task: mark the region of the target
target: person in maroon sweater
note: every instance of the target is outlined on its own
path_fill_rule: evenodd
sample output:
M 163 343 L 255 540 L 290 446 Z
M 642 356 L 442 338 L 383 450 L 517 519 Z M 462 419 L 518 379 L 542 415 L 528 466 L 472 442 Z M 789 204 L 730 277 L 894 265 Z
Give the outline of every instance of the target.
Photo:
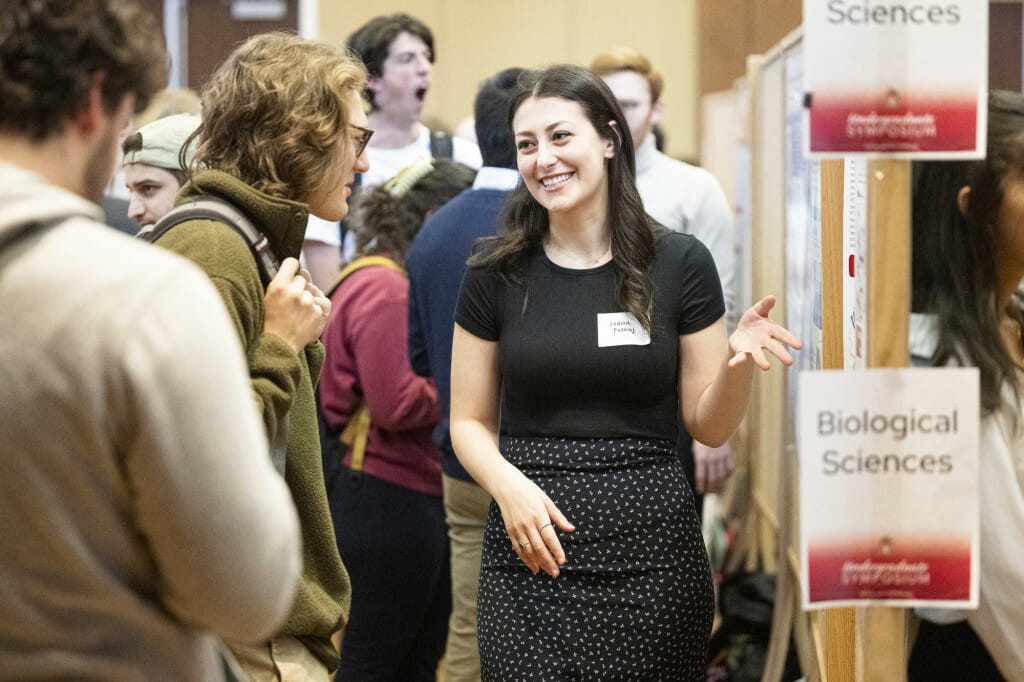
M 371 421 L 362 464 L 353 463 L 351 451 L 339 462 L 325 461 L 328 496 L 339 549 L 353 584 L 352 611 L 342 639 L 341 664 L 335 680 L 433 680 L 445 645 L 450 604 L 449 555 L 442 496 L 440 452 L 431 437 L 441 415 L 434 381 L 414 375 L 407 354 L 408 283 L 401 269 L 409 244 L 428 214 L 471 185 L 476 172 L 454 161 L 421 159 L 388 182 L 363 195 L 352 217 L 359 256 L 384 256 L 389 262 L 374 261 L 349 275 L 331 295 L 332 313 L 322 337 L 327 360 L 321 374 L 320 401 L 329 432 L 340 434 L 362 403 L 368 407 Z

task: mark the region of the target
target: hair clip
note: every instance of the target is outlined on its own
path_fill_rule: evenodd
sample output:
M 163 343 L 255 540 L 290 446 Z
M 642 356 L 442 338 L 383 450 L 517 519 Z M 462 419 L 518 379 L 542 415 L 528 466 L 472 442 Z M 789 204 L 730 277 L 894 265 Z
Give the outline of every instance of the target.
M 433 159 L 427 156 L 418 156 L 414 161 L 402 169 L 393 177 L 385 183 L 384 188 L 392 198 L 400 198 L 409 191 L 413 185 L 433 170 Z

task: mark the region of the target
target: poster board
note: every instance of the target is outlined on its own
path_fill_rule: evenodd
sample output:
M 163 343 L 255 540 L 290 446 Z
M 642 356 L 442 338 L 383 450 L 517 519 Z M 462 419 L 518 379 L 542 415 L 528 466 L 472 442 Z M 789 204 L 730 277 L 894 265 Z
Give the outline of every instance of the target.
M 748 75 L 751 85 L 751 203 L 750 274 L 751 300 L 758 300 L 767 293 L 775 293 L 779 299 L 772 318 L 782 321 L 787 319 L 785 292 L 786 255 L 785 246 L 785 141 L 782 132 L 785 127 L 785 69 L 782 46 L 763 57 L 750 58 Z M 757 375 L 748 418 L 750 423 L 751 503 L 756 518 L 759 555 L 757 563 L 766 571 L 776 574 L 779 555 L 778 542 L 781 520 L 779 504 L 779 483 L 782 472 L 781 463 L 783 411 L 785 391 L 785 372 L 777 371 Z
M 805 677 L 811 682 L 824 680 L 900 682 L 905 679 L 907 611 L 896 608 L 833 608 L 810 612 L 801 609 L 798 541 L 799 508 L 795 449 L 784 434 L 790 393 L 780 371 L 757 376 L 748 415 L 750 476 L 750 505 L 736 542 L 746 569 L 775 572 L 779 579 L 769 653 L 763 680 L 773 682 L 780 679 L 791 636 L 797 647 Z M 788 291 L 786 178 L 786 55 L 802 39 L 799 29 L 766 54 L 748 58 L 748 73 L 743 82 L 749 95 L 749 116 L 750 240 L 750 290 L 753 301 L 768 292 Z M 909 292 L 909 163 L 903 161 L 868 161 L 863 171 L 864 262 L 874 275 L 863 284 L 870 345 L 864 345 L 866 367 L 903 367 L 906 361 L 907 306 L 899 303 Z M 821 160 L 816 179 L 808 182 L 807 211 L 821 220 L 820 244 L 807 249 L 820 252 L 821 367 L 837 369 L 843 368 L 843 212 L 844 160 Z M 789 322 L 790 314 L 783 299 L 772 317 Z M 742 164 L 737 164 L 737 203 L 741 202 Z M 737 159 L 746 152 L 740 145 Z
M 769 53 L 748 61 L 751 110 L 751 301 L 755 301 L 770 292 L 779 298 L 771 317 L 798 329 L 822 325 L 813 321 L 816 302 L 821 300 L 819 267 L 804 268 L 809 250 L 819 250 L 811 226 L 820 217 L 820 208 L 812 199 L 817 183 L 815 167 L 804 163 L 800 141 L 802 137 L 799 87 L 800 31 L 795 31 Z M 791 639 L 795 641 L 802 669 L 810 682 L 821 680 L 823 634 L 819 623 L 799 609 L 798 500 L 796 447 L 790 379 L 794 372 L 779 365 L 771 372 L 757 375 L 750 413 L 753 515 L 761 532 L 757 567 L 776 574 L 776 597 L 771 638 L 763 679 L 768 681 L 781 679 Z M 800 362 L 819 363 L 820 343 L 808 343 L 811 352 L 799 351 Z M 787 179 L 800 176 L 796 192 L 787 192 Z M 799 260 L 801 266 L 795 274 L 791 266 Z M 798 299 L 800 304 L 792 310 L 791 303 Z M 775 557 L 764 560 L 771 551 Z

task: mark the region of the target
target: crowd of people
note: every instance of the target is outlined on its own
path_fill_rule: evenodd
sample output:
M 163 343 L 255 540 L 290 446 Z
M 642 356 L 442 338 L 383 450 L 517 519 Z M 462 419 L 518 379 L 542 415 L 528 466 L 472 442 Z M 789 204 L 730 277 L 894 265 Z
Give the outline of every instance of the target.
M 404 13 L 374 17 L 339 46 L 278 32 L 255 35 L 234 49 L 193 100 L 166 90 L 167 57 L 156 22 L 128 0 L 9 0 L 0 14 L 0 312 L 7 323 L 0 339 L 0 679 L 433 680 L 443 659 L 446 682 L 549 680 L 703 680 L 716 599 L 700 525 L 701 495 L 721 491 L 733 467 L 728 441 L 745 414 L 755 368 L 770 370 L 769 354 L 788 366 L 801 340 L 770 318 L 774 296 L 737 310 L 731 209 L 713 175 L 665 155 L 655 144 L 665 83 L 647 58 L 625 47 L 596 56 L 591 64 L 506 69 L 481 82 L 473 106 L 473 142 L 421 123 L 437 48 L 429 26 Z M 915 245 L 915 304 L 922 362 L 979 365 L 994 457 L 982 474 L 1006 489 L 989 513 L 1022 506 L 1012 469 L 1020 443 L 1020 262 L 1015 254 L 1024 112 L 1018 95 L 993 99 L 989 161 L 920 171 L 922 191 L 949 200 L 927 220 L 974 236 L 972 267 L 992 277 L 959 275 L 952 234 Z M 983 555 L 982 610 L 951 631 L 955 617 L 927 613 L 916 660 L 941 669 L 951 636 L 996 674 L 1023 666 L 1005 633 L 1023 630 L 996 575 L 1015 566 L 1013 550 Z M 212 201 L 230 211 L 166 220 L 167 214 Z M 153 244 L 110 230 L 116 210 Z M 112 203 L 109 180 L 118 165 L 129 197 Z M 964 319 L 987 332 L 982 340 L 964 332 Z

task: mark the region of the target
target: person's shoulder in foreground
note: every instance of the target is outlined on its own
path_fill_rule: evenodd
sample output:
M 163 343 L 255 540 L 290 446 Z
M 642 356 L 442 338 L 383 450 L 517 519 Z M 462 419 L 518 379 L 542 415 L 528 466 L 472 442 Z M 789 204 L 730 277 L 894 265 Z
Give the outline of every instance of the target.
M 154 21 L 131 3 L 96 0 L 81 1 L 11 0 L 0 19 L 0 243 L 0 310 L 6 323 L 0 346 L 0 376 L 5 392 L 0 415 L 0 678 L 157 679 L 221 679 L 216 636 L 258 640 L 278 626 L 291 604 L 300 565 L 298 524 L 288 490 L 272 468 L 252 404 L 242 358 L 221 302 L 206 279 L 189 263 L 104 228 L 98 203 L 114 165 L 118 134 L 166 80 L 166 56 Z

